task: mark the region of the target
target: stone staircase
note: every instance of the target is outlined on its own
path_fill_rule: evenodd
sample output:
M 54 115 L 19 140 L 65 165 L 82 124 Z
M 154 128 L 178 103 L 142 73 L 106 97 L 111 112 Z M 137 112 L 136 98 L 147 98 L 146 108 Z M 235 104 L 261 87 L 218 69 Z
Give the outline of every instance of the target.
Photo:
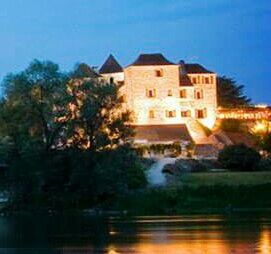
M 205 129 L 204 128 L 196 119 L 190 118 L 187 122 L 187 127 L 190 134 L 196 145 L 197 144 L 212 144 L 212 143 L 207 134 Z
M 214 139 L 211 133 L 209 134 L 202 124 L 200 123 L 195 119 L 192 118 L 187 121 L 187 127 L 190 134 L 195 143 L 194 157 L 199 159 L 206 158 L 217 158 L 218 153 L 218 149 L 215 145 Z

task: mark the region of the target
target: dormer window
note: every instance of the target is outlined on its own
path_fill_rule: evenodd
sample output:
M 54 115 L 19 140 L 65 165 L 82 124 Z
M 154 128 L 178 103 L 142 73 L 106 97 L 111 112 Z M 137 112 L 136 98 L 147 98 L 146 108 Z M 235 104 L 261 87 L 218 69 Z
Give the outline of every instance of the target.
M 193 85 L 194 84 L 195 84 L 199 83 L 197 81 L 197 77 L 193 77 L 192 80 Z
M 212 75 L 211 78 L 210 76 L 211 82 L 209 83 L 213 84 L 214 83 L 214 79 Z
M 146 90 L 146 96 L 149 98 L 155 98 L 156 96 L 156 90 L 154 89 L 150 89 Z
M 210 81 L 209 77 L 205 77 L 205 84 L 209 84 L 210 82 Z
M 161 70 L 155 70 L 156 77 L 163 77 L 163 70 L 159 69 Z

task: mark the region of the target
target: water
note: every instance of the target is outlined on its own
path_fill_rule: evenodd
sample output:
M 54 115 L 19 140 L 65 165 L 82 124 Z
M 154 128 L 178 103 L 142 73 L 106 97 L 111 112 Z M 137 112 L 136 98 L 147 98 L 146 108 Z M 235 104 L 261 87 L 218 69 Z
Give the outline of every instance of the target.
M 165 157 L 160 159 L 152 165 L 150 169 L 147 172 L 147 178 L 150 185 L 157 186 L 165 185 L 166 183 L 166 179 L 165 174 L 162 173 L 162 171 L 165 165 L 168 164 L 173 164 L 176 160 L 176 158 L 169 158 Z
M 204 254 L 237 254 L 256 253 L 267 254 L 271 253 L 271 214 L 262 215 L 256 214 L 244 214 L 224 216 L 222 215 L 202 215 L 180 216 L 151 216 L 127 218 L 115 217 L 109 217 L 105 218 L 86 215 L 24 216 L 0 217 L 0 254 L 34 254 L 63 253 L 67 254 L 84 253 L 97 253 L 116 254 L 120 253 L 137 254 Z

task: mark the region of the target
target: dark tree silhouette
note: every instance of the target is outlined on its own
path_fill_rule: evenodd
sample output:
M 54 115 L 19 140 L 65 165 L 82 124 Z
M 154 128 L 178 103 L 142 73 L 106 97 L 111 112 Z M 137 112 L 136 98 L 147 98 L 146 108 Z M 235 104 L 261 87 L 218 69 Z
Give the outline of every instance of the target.
M 246 106 L 250 105 L 251 99 L 247 97 L 244 93 L 244 86 L 242 85 L 238 85 L 234 79 L 226 77 L 227 76 L 221 76 L 223 77 L 218 77 L 218 85 L 217 89 L 218 95 L 218 104 L 219 106 L 229 108 Z

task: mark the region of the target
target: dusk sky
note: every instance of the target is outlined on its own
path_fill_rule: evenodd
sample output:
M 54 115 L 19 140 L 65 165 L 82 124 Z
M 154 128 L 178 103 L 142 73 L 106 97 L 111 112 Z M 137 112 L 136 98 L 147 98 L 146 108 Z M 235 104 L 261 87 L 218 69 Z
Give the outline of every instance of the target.
M 91 65 L 100 66 L 110 53 L 114 54 L 121 64 L 125 66 L 135 60 L 139 53 L 163 53 L 169 60 L 177 62 L 182 59 L 188 62 L 197 62 L 221 75 L 226 75 L 235 79 L 246 87 L 245 92 L 257 103 L 271 103 L 271 4 L 271 0 L 188 0 L 56 0 L 1 0 L 0 19 L 0 76 L 1 80 L 7 73 L 23 70 L 34 58 L 42 60 L 51 60 L 59 64 L 63 71 L 70 70 L 77 62 L 85 62 Z

